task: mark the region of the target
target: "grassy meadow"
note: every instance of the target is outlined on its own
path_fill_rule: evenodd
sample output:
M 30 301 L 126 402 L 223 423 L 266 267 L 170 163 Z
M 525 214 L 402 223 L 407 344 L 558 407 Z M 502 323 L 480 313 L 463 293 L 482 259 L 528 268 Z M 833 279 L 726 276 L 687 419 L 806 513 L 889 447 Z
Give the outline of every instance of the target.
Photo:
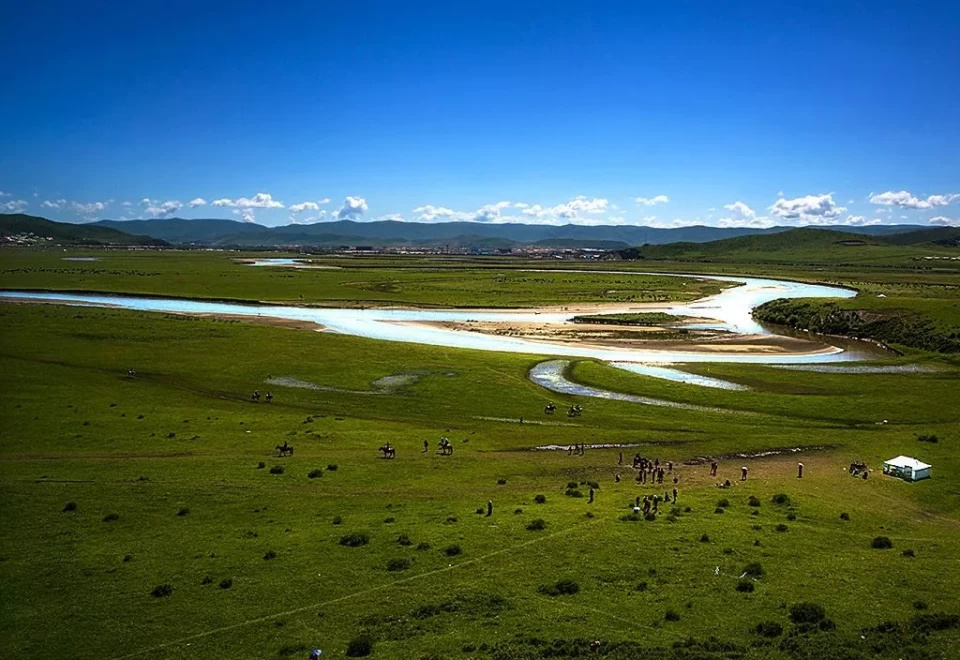
M 890 658 L 951 658 L 960 644 L 960 405 L 960 362 L 954 357 L 914 351 L 883 364 L 923 364 L 929 372 L 886 374 L 814 373 L 738 364 L 692 364 L 688 370 L 747 385 L 747 391 L 725 391 L 672 383 L 581 360 L 570 367 L 571 379 L 598 387 L 712 407 L 694 411 L 553 394 L 528 381 L 527 370 L 546 356 L 491 353 L 386 342 L 243 322 L 118 310 L 0 303 L 0 522 L 0 657 L 45 657 L 66 652 L 77 658 L 304 658 L 317 646 L 329 657 L 359 657 L 369 642 L 371 658 Z M 517 306 L 578 301 L 687 299 L 715 291 L 716 284 L 656 276 L 513 272 L 502 262 L 467 270 L 454 259 L 427 270 L 376 259 L 342 271 L 242 267 L 222 253 L 93 252 L 100 262 L 63 262 L 59 251 L 3 253 L 0 288 L 66 289 L 323 303 Z M 635 451 L 674 463 L 680 501 L 663 504 L 654 521 L 630 515 L 635 497 L 672 491 L 672 473 L 662 486 L 636 485 L 628 462 Z M 933 479 L 913 484 L 881 476 L 881 460 L 903 453 L 933 464 Z M 618 466 L 618 450 L 530 451 L 540 445 L 640 443 L 623 451 L 626 465 Z M 809 279 L 858 277 L 895 283 L 887 270 L 805 274 Z M 875 469 L 867 480 L 851 478 L 845 468 L 856 459 Z M 733 455 L 798 447 L 812 451 L 747 458 Z M 944 276 L 914 273 L 900 279 L 927 287 Z M 273 392 L 273 403 L 250 403 L 253 389 Z M 440 436 L 451 438 L 453 456 L 436 454 Z M 396 460 L 384 460 L 377 449 L 388 442 L 398 450 Z M 696 458 L 720 457 L 717 478 Z M 585 407 L 580 419 L 562 414 L 574 402 Z M 295 455 L 281 459 L 274 448 L 287 441 Z M 871 547 L 877 536 L 890 538 L 892 549 Z M 385 376 L 403 376 L 394 387 L 378 385 Z M 749 481 L 739 483 L 740 465 L 749 466 Z M 557 415 L 542 413 L 549 400 L 558 404 Z

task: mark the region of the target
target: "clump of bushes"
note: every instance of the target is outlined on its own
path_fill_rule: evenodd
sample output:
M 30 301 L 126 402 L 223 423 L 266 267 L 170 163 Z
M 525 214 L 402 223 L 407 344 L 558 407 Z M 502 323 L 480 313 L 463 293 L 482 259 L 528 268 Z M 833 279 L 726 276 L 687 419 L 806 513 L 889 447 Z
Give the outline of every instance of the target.
M 717 503 L 717 508 L 725 508 L 729 507 L 729 500 L 725 498 L 721 498 Z
M 322 469 L 317 468 L 310 471 L 307 475 L 309 479 L 314 479 L 322 477 L 323 473 Z
M 526 527 L 527 530 L 532 531 L 540 531 L 544 530 L 546 526 L 546 522 L 542 519 L 535 519 L 529 523 Z
M 915 551 L 911 549 L 906 549 L 901 552 L 901 556 L 906 557 L 915 557 Z
M 338 465 L 336 464 L 329 464 L 325 467 L 327 471 L 337 471 L 338 469 Z
M 450 557 L 457 556 L 462 554 L 462 548 L 458 545 L 455 544 L 447 546 L 444 550 L 445 554 Z
M 717 514 L 723 514 L 725 513 L 725 509 L 721 507 L 717 507 L 714 513 Z
M 702 534 L 700 538 L 700 542 L 703 543 L 709 543 L 710 541 L 709 536 L 706 534 Z
M 190 509 L 185 507 L 179 509 L 177 516 L 182 517 L 189 515 L 190 511 Z
M 257 469 L 263 469 L 266 467 L 265 462 L 261 461 L 260 461 L 257 466 Z
M 680 615 L 672 609 L 668 609 L 665 613 L 664 618 L 666 621 L 675 622 L 680 620 Z
M 568 490 L 572 490 L 578 488 L 579 485 L 578 482 L 573 481 L 567 483 L 566 488 Z
M 346 651 L 346 657 L 364 657 L 368 656 L 372 653 L 373 645 L 373 639 L 367 635 L 362 635 L 349 641 Z
M 386 524 L 390 524 L 394 522 L 395 522 L 395 518 L 391 516 L 384 519 L 384 523 Z
M 565 495 L 570 497 L 581 498 L 583 497 L 583 493 L 578 489 L 569 489 L 565 491 Z
M 760 507 L 761 505 L 761 501 L 755 496 L 751 495 L 748 500 L 748 505 L 752 507 Z
M 112 522 L 118 520 L 120 516 L 116 513 L 109 513 L 101 520 L 104 522 Z
M 546 501 L 546 496 L 542 494 L 539 494 L 534 497 L 534 502 L 538 504 L 544 504 Z
M 416 546 L 416 550 L 419 551 L 425 551 L 430 549 L 431 548 L 431 544 L 426 542 L 421 542 Z
M 279 465 L 274 465 L 269 469 L 269 473 L 272 474 L 283 474 L 284 470 L 283 466 Z
M 500 485 L 506 485 L 507 481 L 506 479 L 502 478 L 501 478 L 497 480 L 497 484 Z
M 635 586 L 635 590 L 640 592 L 644 592 L 647 591 L 648 587 L 648 583 L 646 581 L 642 581 Z
M 205 585 L 210 584 L 213 582 L 213 578 L 211 576 L 207 575 L 202 579 L 201 584 L 201 585 Z
M 342 523 L 342 517 L 338 515 L 333 518 L 332 523 L 334 525 L 341 525 Z
M 158 598 L 162 597 L 166 597 L 171 595 L 173 591 L 173 587 L 169 584 L 159 584 L 151 591 L 151 595 Z
M 816 624 L 825 619 L 826 614 L 824 608 L 819 604 L 804 602 L 792 605 L 789 609 L 789 616 L 792 622 L 796 624 Z
M 777 505 L 787 505 L 791 504 L 791 499 L 787 494 L 783 493 L 777 493 L 772 498 L 772 502 Z
M 339 541 L 340 545 L 348 547 L 357 547 L 365 545 L 369 542 L 369 536 L 365 533 L 352 533 L 341 536 Z
M 848 513 L 843 511 L 840 515 L 840 519 L 845 521 L 849 521 L 850 517 Z
M 796 520 L 797 517 L 795 513 L 791 512 L 789 513 L 788 513 L 786 517 L 788 521 L 792 521 Z
M 66 503 L 61 512 L 72 512 L 77 510 L 77 505 L 75 501 L 71 501 Z
M 755 587 L 753 582 L 748 580 L 739 580 L 737 584 L 736 589 L 738 592 L 751 593 L 754 591 Z
M 579 586 L 577 582 L 567 579 L 563 579 L 552 585 L 542 585 L 537 589 L 541 593 L 550 596 L 573 595 L 579 592 Z
M 412 545 L 412 541 L 407 534 L 400 534 L 397 538 L 397 544 L 400 546 L 408 546 Z
M 266 552 L 263 557 L 264 560 L 270 560 L 275 559 L 277 555 L 275 551 L 271 550 L 267 552 Z
M 219 588 L 225 590 L 232 588 L 232 578 L 226 578 L 221 580 L 219 584 Z
M 762 566 L 759 562 L 751 562 L 744 567 L 742 573 L 746 576 L 758 578 L 765 576 L 765 571 Z
M 913 607 L 918 610 L 925 610 L 929 607 L 928 606 L 926 602 L 921 600 L 918 600 L 913 602 Z
M 758 623 L 754 630 L 759 636 L 770 638 L 779 636 L 783 634 L 783 627 L 780 623 L 772 621 Z
M 922 434 L 917 437 L 918 441 L 923 442 L 934 443 L 938 443 L 938 436 L 931 434 Z
M 409 560 L 405 558 L 395 558 L 389 560 L 386 565 L 387 571 L 394 572 L 404 571 L 409 569 L 411 564 Z
M 893 544 L 889 537 L 883 536 L 878 536 L 873 539 L 870 546 L 874 549 L 889 549 L 893 547 Z
M 785 532 L 789 529 L 787 525 L 782 523 L 780 524 L 779 524 L 775 527 L 775 531 L 780 532 Z

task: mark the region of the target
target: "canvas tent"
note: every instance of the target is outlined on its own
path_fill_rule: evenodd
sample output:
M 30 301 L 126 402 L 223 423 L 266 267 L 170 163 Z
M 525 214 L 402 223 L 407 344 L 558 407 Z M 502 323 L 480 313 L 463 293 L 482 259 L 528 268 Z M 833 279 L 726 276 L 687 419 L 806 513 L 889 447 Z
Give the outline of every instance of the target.
M 883 465 L 883 473 L 909 481 L 915 481 L 931 477 L 931 465 L 922 462 L 914 458 L 901 455 L 895 458 L 885 461 Z

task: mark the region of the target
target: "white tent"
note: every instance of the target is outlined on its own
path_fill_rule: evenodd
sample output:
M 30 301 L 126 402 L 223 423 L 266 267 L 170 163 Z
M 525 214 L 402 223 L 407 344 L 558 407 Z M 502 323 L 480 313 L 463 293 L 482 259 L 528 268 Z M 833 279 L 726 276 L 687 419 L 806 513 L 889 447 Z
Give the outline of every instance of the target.
M 883 473 L 909 481 L 914 481 L 929 478 L 932 466 L 922 462 L 914 458 L 901 455 L 895 458 L 885 461 L 883 467 Z

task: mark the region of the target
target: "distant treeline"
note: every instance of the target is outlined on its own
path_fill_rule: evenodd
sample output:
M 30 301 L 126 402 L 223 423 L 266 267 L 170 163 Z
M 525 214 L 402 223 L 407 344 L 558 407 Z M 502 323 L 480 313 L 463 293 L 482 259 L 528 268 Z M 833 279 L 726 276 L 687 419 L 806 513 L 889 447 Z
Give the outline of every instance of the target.
M 779 299 L 754 308 L 753 317 L 760 322 L 784 325 L 799 329 L 821 333 L 871 339 L 928 351 L 946 353 L 960 353 L 960 328 L 940 328 L 932 319 L 917 313 L 906 312 L 898 313 L 844 309 L 834 302 L 809 302 L 794 300 Z
M 573 323 L 580 323 L 643 326 L 652 326 L 682 321 L 683 317 L 660 312 L 646 312 L 640 313 L 605 314 L 599 315 L 581 315 L 572 317 Z

